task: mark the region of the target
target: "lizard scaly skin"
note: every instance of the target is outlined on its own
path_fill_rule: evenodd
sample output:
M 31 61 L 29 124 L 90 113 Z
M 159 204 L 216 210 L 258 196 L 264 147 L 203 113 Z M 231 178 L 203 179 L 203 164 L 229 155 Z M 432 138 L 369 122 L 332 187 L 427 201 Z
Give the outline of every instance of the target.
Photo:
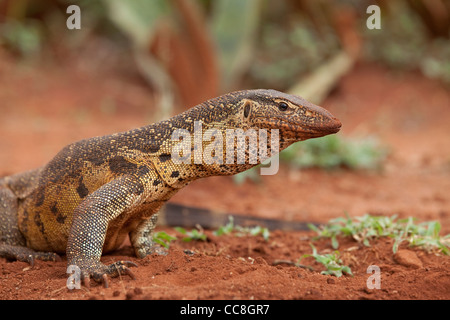
M 179 190 L 198 178 L 239 173 L 256 165 L 247 161 L 241 164 L 220 162 L 210 163 L 194 161 L 187 163 L 178 163 L 171 157 L 174 146 L 179 142 L 172 139 L 174 129 L 183 129 L 194 135 L 195 121 L 201 121 L 203 133 L 208 129 L 216 129 L 225 136 L 226 129 L 266 129 L 270 133 L 270 129 L 279 129 L 279 151 L 295 142 L 338 132 L 342 124 L 327 111 L 299 97 L 272 90 L 260 89 L 234 92 L 209 100 L 167 120 L 125 132 L 78 141 L 65 147 L 46 165 L 40 168 L 0 179 L 0 256 L 33 263 L 34 259 L 58 260 L 58 253 L 67 255 L 68 265 L 77 265 L 81 270 L 83 278 L 88 285 L 90 277 L 107 285 L 107 276 L 117 276 L 120 272 L 132 274 L 128 267 L 135 264 L 121 260 L 108 266 L 100 262 L 101 254 L 117 249 L 128 234 L 137 256 L 141 258 L 155 251 L 152 234 L 160 207 Z M 250 158 L 246 148 L 246 161 Z

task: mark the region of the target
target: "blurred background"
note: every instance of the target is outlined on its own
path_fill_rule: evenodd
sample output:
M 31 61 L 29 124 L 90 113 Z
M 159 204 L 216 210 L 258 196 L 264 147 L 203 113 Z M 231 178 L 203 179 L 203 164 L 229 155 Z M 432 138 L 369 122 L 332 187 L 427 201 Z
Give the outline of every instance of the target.
M 449 41 L 450 3 L 444 0 L 338 1 L 287 0 L 283 1 L 251 0 L 133 0 L 129 1 L 111 0 L 98 1 L 40 0 L 1 0 L 0 5 L 0 42 L 3 54 L 14 58 L 16 63 L 65 65 L 76 59 L 80 68 L 96 70 L 107 67 L 114 68 L 124 60 L 135 67 L 159 100 L 158 108 L 168 108 L 169 113 L 176 106 L 189 107 L 224 92 L 245 88 L 272 88 L 285 91 L 302 90 L 302 80 L 316 71 L 319 67 L 336 59 L 341 65 L 329 67 L 326 77 L 335 79 L 347 72 L 355 61 L 363 60 L 376 61 L 394 69 L 417 70 L 427 76 L 450 84 L 450 45 Z M 81 30 L 69 30 L 65 24 L 71 13 L 65 13 L 70 4 L 79 5 L 81 12 Z M 368 30 L 366 22 L 372 14 L 365 12 L 371 3 L 378 5 L 381 11 L 382 29 Z M 320 100 L 324 94 L 308 92 L 304 93 L 312 99 Z
M 321 210 L 331 216 L 347 210 L 351 214 L 370 212 L 410 214 L 416 212 L 448 220 L 450 215 L 449 183 L 450 163 L 449 123 L 450 53 L 450 0 L 336 0 L 150 0 L 0 0 L 0 175 L 31 169 L 45 163 L 65 145 L 79 139 L 126 130 L 157 121 L 183 111 L 207 99 L 229 91 L 254 88 L 271 88 L 300 95 L 332 111 L 344 124 L 340 135 L 313 140 L 285 152 L 282 158 L 291 169 L 277 177 L 266 177 L 264 181 L 277 199 L 261 201 L 261 194 L 267 194 L 267 189 L 249 188 L 259 177 L 251 173 L 231 180 L 220 180 L 222 189 L 214 187 L 216 180 L 196 184 L 191 193 L 184 193 L 175 200 L 182 202 L 193 202 L 220 209 L 271 216 L 282 214 L 291 218 L 309 218 Z M 81 29 L 68 30 L 66 23 L 72 13 L 65 12 L 72 3 L 78 5 L 81 13 Z M 374 4 L 380 7 L 381 29 L 369 29 L 366 22 L 373 15 L 366 9 Z M 320 183 L 316 197 L 299 203 L 298 192 L 311 190 L 315 182 Z M 303 168 L 325 168 L 325 173 L 298 173 Z M 292 206 L 280 210 L 280 199 Z M 328 170 L 337 169 L 346 171 L 330 175 Z M 286 178 L 294 184 L 286 191 Z M 240 204 L 233 205 L 237 196 Z M 229 185 L 229 193 L 222 191 Z

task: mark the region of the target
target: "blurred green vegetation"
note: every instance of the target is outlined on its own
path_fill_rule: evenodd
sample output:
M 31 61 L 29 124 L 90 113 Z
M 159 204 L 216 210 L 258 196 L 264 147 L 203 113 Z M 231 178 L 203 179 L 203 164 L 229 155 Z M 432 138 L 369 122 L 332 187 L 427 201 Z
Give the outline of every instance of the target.
M 40 22 L 33 20 L 28 20 L 21 22 L 17 20 L 8 20 L 3 23 L 0 30 L 0 44 L 1 44 L 14 52 L 25 57 L 35 55 L 42 50 L 43 40 L 43 32 Z
M 189 107 L 208 98 L 233 89 L 267 87 L 287 91 L 307 75 L 312 73 L 338 52 L 345 51 L 355 59 L 376 61 L 396 70 L 417 70 L 428 76 L 450 84 L 450 2 L 438 0 L 397 0 L 376 2 L 381 8 L 381 30 L 369 30 L 366 25 L 368 2 L 361 1 L 295 0 L 276 1 L 262 0 L 131 0 L 127 1 L 115 0 L 41 0 L 0 0 L 0 47 L 16 56 L 18 62 L 29 59 L 42 62 L 41 55 L 49 55 L 57 64 L 64 60 L 54 58 L 59 54 L 66 58 L 68 52 L 76 51 L 91 39 L 108 39 L 108 44 L 128 48 L 138 68 L 153 89 L 166 98 L 167 106 L 177 101 L 181 105 Z M 344 159 L 342 155 L 330 154 L 333 148 L 343 148 L 342 142 L 332 137 L 303 143 L 301 160 L 296 160 L 298 151 L 291 149 L 282 155 L 298 166 L 309 166 L 308 162 L 321 166 L 355 166 L 353 159 Z M 82 30 L 70 31 L 66 29 L 67 7 L 75 3 L 81 8 Z M 345 153 L 350 157 L 370 159 L 368 149 L 360 146 L 352 149 L 347 145 Z M 320 151 L 327 153 L 326 162 L 314 154 Z
M 0 0 L 0 47 L 16 56 L 18 62 L 32 60 L 42 63 L 42 56 L 51 57 L 45 60 L 60 63 L 72 57 L 68 53 L 77 51 L 87 42 L 106 38 L 109 44 L 127 49 L 131 59 L 135 60 L 137 68 L 160 98 L 159 107 L 165 115 L 172 113 L 172 106 L 176 104 L 187 108 L 223 92 L 246 88 L 271 88 L 288 91 L 340 52 L 346 52 L 354 61 L 363 60 L 375 61 L 395 70 L 415 70 L 450 85 L 450 2 L 438 0 L 397 0 L 376 2 L 381 8 L 381 30 L 369 30 L 366 26 L 368 2 L 347 0 L 332 1 L 324 0 L 290 0 L 280 1 L 258 0 L 131 0 L 127 1 L 115 0 L 42 0 Z M 296 144 L 281 154 L 281 160 L 298 169 L 307 167 L 365 169 L 379 168 L 387 153 L 373 138 L 353 140 L 330 136 Z M 81 8 L 82 30 L 70 31 L 66 29 L 67 7 L 75 3 Z M 242 176 L 237 175 L 236 181 L 243 181 Z M 249 171 L 246 176 L 258 176 Z
M 329 135 L 324 137 L 308 140 L 294 144 L 282 151 L 279 155 L 281 162 L 287 165 L 294 170 L 300 169 L 317 168 L 327 170 L 337 170 L 341 169 L 356 170 L 363 170 L 367 171 L 378 172 L 383 169 L 384 162 L 389 154 L 389 148 L 381 143 L 374 137 L 369 137 L 347 138 L 337 135 Z M 233 176 L 233 181 L 237 184 L 242 184 L 246 179 L 258 183 L 262 180 L 258 171 L 260 167 L 255 167 L 251 169 Z
M 249 79 L 261 87 L 268 87 L 280 90 L 285 90 L 299 81 L 300 75 L 305 75 L 321 65 L 333 52 L 337 52 L 340 48 L 339 41 L 335 33 L 331 32 L 327 33 L 325 39 L 321 39 L 317 32 L 313 27 L 308 19 L 302 17 L 294 20 L 290 24 L 285 26 L 277 24 L 275 21 L 262 26 L 261 35 L 261 39 L 259 45 L 258 53 L 254 62 L 250 67 L 249 74 Z
M 62 46 L 72 50 L 94 36 L 110 39 L 119 46 L 128 46 L 133 50 L 138 50 L 137 63 L 152 86 L 166 94 L 170 91 L 181 96 L 181 102 L 188 106 L 224 91 L 245 87 L 269 87 L 286 91 L 340 50 L 348 51 L 357 59 L 378 61 L 392 68 L 399 69 L 419 70 L 427 76 L 450 83 L 450 54 L 449 29 L 450 3 L 438 0 L 403 0 L 379 1 L 382 15 L 382 30 L 368 30 L 366 24 L 368 2 L 344 0 L 335 1 L 291 0 L 280 1 L 256 0 L 132 0 L 128 1 L 112 0 L 79 0 L 74 2 L 67 0 L 0 0 L 0 46 L 25 59 L 39 55 L 43 51 L 50 51 Z M 76 32 L 68 32 L 65 27 L 66 9 L 71 3 L 81 7 L 82 19 L 82 29 Z M 174 72 L 175 68 L 184 75 L 184 82 Z M 195 87 L 209 87 L 203 91 Z
M 340 168 L 347 168 L 353 170 L 378 170 L 382 168 L 383 161 L 385 160 L 389 152 L 387 147 L 382 145 L 375 137 L 353 138 L 347 138 L 336 135 L 330 135 L 324 137 L 308 140 L 301 143 L 292 145 L 280 153 L 280 159 L 295 168 L 310 168 L 315 167 L 330 170 Z
M 450 17 L 450 3 L 442 1 L 441 6 L 435 7 L 441 1 L 434 1 L 434 6 L 429 8 L 435 10 L 444 10 L 442 13 L 447 16 L 446 21 L 442 21 L 443 24 L 447 24 L 447 32 L 444 27 L 442 34 L 433 34 L 433 30 L 427 28 L 427 21 L 434 18 L 428 15 L 424 18 L 421 15 L 423 7 L 420 6 L 427 2 L 430 6 L 432 1 L 415 1 L 416 5 L 407 5 L 415 2 L 407 1 L 391 1 L 387 14 L 382 16 L 382 26 L 381 30 L 369 30 L 366 28 L 362 28 L 364 39 L 364 57 L 369 60 L 381 62 L 394 69 L 405 70 L 419 70 L 428 77 L 438 79 L 450 85 L 450 29 L 448 29 Z

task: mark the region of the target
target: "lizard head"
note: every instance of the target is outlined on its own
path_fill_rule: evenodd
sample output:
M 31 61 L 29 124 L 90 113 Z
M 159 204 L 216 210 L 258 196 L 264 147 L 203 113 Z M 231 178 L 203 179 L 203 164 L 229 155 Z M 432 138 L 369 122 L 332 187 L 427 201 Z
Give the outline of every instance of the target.
M 279 129 L 281 137 L 287 141 L 294 142 L 336 133 L 340 130 L 341 122 L 328 111 L 307 101 L 299 96 L 291 95 L 277 91 L 260 89 L 261 90 L 248 90 L 245 96 L 239 103 L 239 108 L 236 116 L 240 118 L 242 127 L 257 129 Z
M 192 160 L 192 155 L 189 151 L 194 151 L 194 162 L 198 160 L 201 170 L 198 169 L 197 176 L 219 175 L 232 174 L 244 171 L 255 165 L 268 155 L 272 155 L 287 147 L 295 142 L 336 133 L 340 130 L 341 122 L 326 110 L 309 102 L 298 96 L 287 94 L 273 90 L 258 89 L 233 92 L 208 100 L 161 124 L 170 132 L 177 128 L 185 129 L 191 135 L 191 139 L 183 137 L 183 153 L 188 155 L 187 160 Z M 200 157 L 202 155 L 213 164 L 205 169 Z M 175 152 L 179 152 L 180 139 L 173 139 Z M 223 166 L 218 163 L 227 165 Z

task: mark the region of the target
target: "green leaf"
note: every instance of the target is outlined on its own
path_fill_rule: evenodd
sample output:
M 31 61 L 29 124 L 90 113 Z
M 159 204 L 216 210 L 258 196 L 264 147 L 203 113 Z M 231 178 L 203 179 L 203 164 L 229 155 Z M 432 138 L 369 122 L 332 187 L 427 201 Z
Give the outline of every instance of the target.
M 339 244 L 337 239 L 335 235 L 331 237 L 331 240 L 333 249 L 337 249 L 339 248 Z
M 171 236 L 165 232 L 163 231 L 159 231 L 161 232 L 156 232 L 153 237 L 153 241 L 157 243 L 166 248 L 169 248 L 170 244 L 170 242 L 177 239 L 176 237 Z
M 309 229 L 316 232 L 317 233 L 319 233 L 319 228 L 315 225 L 311 223 L 308 223 L 307 225 Z
M 178 232 L 184 234 L 188 233 L 187 232 L 184 228 L 180 227 L 175 227 L 174 229 Z

